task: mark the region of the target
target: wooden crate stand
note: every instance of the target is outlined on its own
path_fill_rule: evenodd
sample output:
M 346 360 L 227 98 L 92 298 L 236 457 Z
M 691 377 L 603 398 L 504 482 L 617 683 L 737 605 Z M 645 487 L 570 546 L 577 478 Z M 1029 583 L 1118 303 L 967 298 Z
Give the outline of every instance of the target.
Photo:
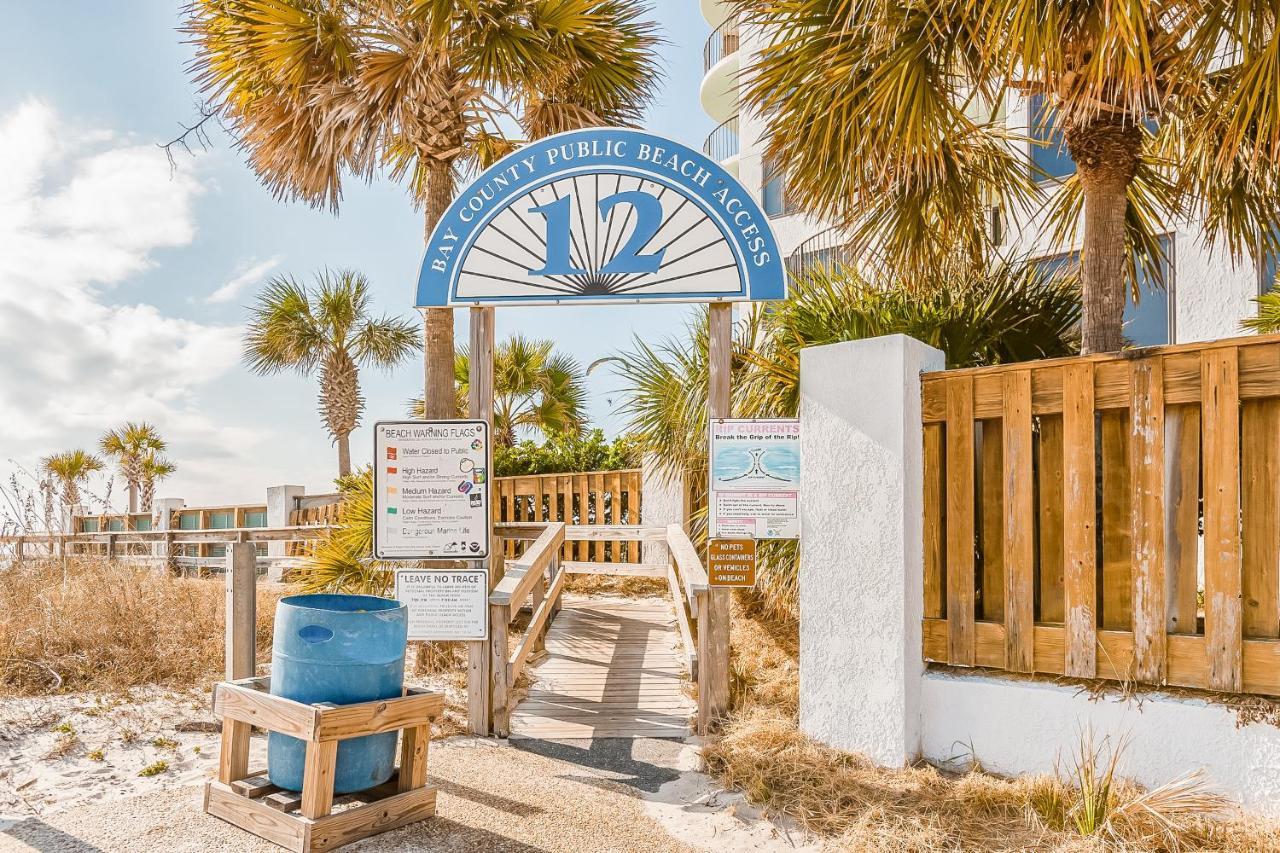
M 425 786 L 431 720 L 443 713 L 443 695 L 408 687 L 400 698 L 347 705 L 305 704 L 270 694 L 268 677 L 218 683 L 214 691 L 214 713 L 223 720 L 218 778 L 205 784 L 204 811 L 296 853 L 328 850 L 435 815 L 437 789 Z M 335 813 L 334 778 L 337 745 L 340 740 L 402 729 L 399 769 L 389 781 L 372 789 L 340 797 L 338 802 L 362 801 Z M 255 726 L 306 741 L 303 789 L 300 793 L 285 791 L 270 784 L 264 770 L 249 772 L 248 759 L 251 728 Z

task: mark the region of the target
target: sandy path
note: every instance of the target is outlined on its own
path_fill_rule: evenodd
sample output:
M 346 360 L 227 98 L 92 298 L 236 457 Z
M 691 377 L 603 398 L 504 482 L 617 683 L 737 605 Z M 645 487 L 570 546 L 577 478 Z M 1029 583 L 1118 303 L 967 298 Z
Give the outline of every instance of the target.
M 431 782 L 441 788 L 438 817 L 352 846 L 351 850 L 511 851 L 518 853 L 537 851 L 664 851 L 714 850 L 728 853 L 815 850 L 797 834 L 763 820 L 737 796 L 720 791 L 708 778 L 691 770 L 697 759 L 693 749 L 677 742 L 652 740 L 622 741 L 530 742 L 519 747 L 492 740 L 457 737 L 431 744 Z M 216 768 L 217 736 L 203 696 L 154 693 L 122 706 L 81 697 L 0 701 L 0 850 L 84 853 L 95 851 L 276 851 L 276 847 L 200 812 L 200 784 Z M 53 729 L 67 722 L 77 735 L 64 756 L 49 757 L 69 735 Z M 169 768 L 154 777 L 138 777 L 138 771 L 161 759 Z M 264 761 L 265 739 L 255 737 L 251 764 Z M 87 753 L 102 748 L 104 761 L 93 761 Z

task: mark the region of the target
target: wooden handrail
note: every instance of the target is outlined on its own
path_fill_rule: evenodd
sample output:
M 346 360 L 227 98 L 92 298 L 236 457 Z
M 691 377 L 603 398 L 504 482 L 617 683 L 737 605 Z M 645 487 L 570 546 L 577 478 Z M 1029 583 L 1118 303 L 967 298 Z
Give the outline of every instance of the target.
M 548 623 L 549 616 L 556 607 L 568 573 L 562 569 L 557 571 L 549 589 L 537 605 L 523 636 L 508 662 L 507 684 L 512 686 L 521 672 L 527 658 L 542 637 L 544 626 Z
M 698 616 L 695 603 L 697 594 L 708 589 L 708 577 L 694 546 L 681 524 L 672 524 L 667 527 L 667 542 L 690 603 L 695 619 Z
M 491 605 L 510 608 L 513 602 L 523 602 L 537 579 L 542 576 L 548 566 L 557 555 L 565 539 L 566 524 L 560 522 L 547 523 L 541 534 L 520 558 L 506 563 L 505 575 L 492 592 L 489 599 Z

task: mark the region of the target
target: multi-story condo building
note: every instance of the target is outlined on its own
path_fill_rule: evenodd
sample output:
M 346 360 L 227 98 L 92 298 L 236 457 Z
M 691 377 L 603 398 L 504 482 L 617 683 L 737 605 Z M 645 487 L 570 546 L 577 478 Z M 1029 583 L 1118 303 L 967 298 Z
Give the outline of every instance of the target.
M 705 140 L 704 152 L 726 166 L 755 196 L 769 216 L 790 270 L 797 271 L 814 262 L 853 260 L 840 230 L 799 210 L 787 196 L 784 177 L 771 168 L 764 155 L 764 122 L 739 103 L 744 73 L 766 36 L 739 24 L 729 8 L 719 0 L 700 0 L 701 12 L 713 30 L 704 47 L 704 74 L 699 92 L 703 109 L 719 124 Z M 1234 262 L 1223 249 L 1210 250 L 1205 244 L 1199 222 L 1179 222 L 1163 236 L 1166 257 L 1161 288 L 1145 281 L 1140 302 L 1126 306 L 1126 337 L 1138 346 L 1212 339 L 1240 335 L 1240 320 L 1257 312 L 1251 299 L 1270 287 L 1276 272 L 1276 258 L 1261 255 Z M 1028 167 L 1052 194 L 1054 181 L 1073 172 L 1075 166 L 1053 128 L 1039 117 L 1039 98 L 1009 91 L 1001 110 L 1009 128 L 1028 130 L 1027 137 L 1045 144 L 1023 143 Z M 1057 245 L 1037 212 L 991 210 L 989 225 L 998 244 L 1010 254 L 1025 254 L 1053 267 L 1074 262 L 1076 247 Z

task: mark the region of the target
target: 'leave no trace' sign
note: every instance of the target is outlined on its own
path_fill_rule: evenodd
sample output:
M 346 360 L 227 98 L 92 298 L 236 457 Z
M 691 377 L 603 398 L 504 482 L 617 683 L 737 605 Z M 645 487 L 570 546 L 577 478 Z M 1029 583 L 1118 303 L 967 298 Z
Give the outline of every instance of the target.
M 408 639 L 432 641 L 487 639 L 488 572 L 484 570 L 398 570 L 395 574 L 395 598 L 408 607 Z

